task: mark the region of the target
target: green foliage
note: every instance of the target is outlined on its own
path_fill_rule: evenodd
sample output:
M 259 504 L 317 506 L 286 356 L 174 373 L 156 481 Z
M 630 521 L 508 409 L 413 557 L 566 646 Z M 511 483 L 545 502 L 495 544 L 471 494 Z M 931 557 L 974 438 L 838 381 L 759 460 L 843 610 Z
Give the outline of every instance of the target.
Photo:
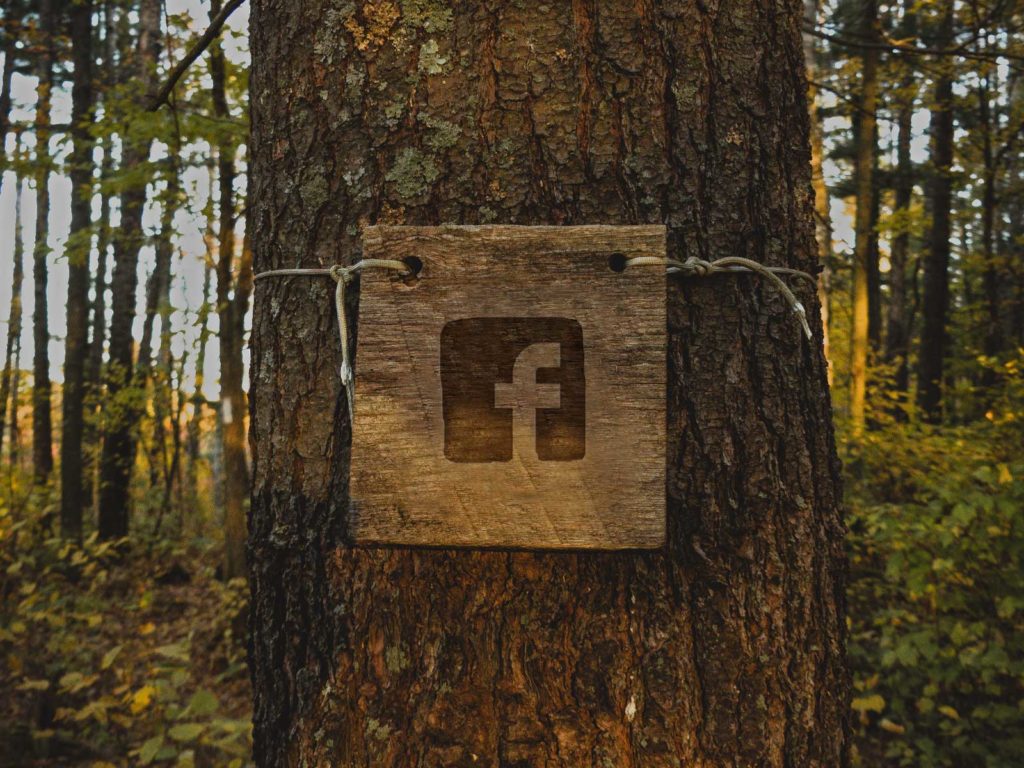
M 81 546 L 51 536 L 44 493 L 16 511 L 0 506 L 0 686 L 9 693 L 0 705 L 0 765 L 22 765 L 32 760 L 93 765 L 245 765 L 251 748 L 247 685 L 240 634 L 246 608 L 244 583 L 219 584 L 208 570 L 189 573 L 182 564 L 216 560 L 212 553 L 183 550 L 155 542 L 98 542 L 93 534 Z
M 850 464 L 850 653 L 855 675 L 854 717 L 857 723 L 862 766 L 983 766 L 993 768 L 1017 766 L 1024 751 L 1024 461 L 1024 398 L 1021 391 L 1020 362 L 1004 365 L 1004 392 L 983 422 L 955 428 L 931 429 L 893 421 L 870 433 Z

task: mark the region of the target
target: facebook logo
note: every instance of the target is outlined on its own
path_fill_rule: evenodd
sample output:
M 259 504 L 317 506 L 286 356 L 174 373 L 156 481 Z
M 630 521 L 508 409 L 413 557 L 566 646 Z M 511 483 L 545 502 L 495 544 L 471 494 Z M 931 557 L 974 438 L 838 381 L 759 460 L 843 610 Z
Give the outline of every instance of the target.
M 578 461 L 585 456 L 585 376 L 582 326 L 575 320 L 564 318 L 475 318 L 452 321 L 444 326 L 441 337 L 441 368 L 445 457 L 451 461 L 465 463 L 520 461 Z

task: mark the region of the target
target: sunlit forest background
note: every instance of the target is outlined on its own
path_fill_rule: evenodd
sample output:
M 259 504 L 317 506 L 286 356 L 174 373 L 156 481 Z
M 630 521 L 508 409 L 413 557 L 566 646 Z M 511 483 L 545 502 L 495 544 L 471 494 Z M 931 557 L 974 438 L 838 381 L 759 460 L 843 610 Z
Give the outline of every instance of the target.
M 252 271 L 247 235 L 247 7 L 238 0 L 3 0 L 2 25 L 0 248 L 0 342 L 4 348 L 0 400 L 0 766 L 243 765 L 249 763 L 249 695 L 245 656 L 245 525 L 249 462 L 246 434 L 246 350 Z M 808 0 L 804 22 L 823 304 L 840 454 L 845 466 L 849 557 L 848 642 L 854 677 L 855 765 L 1017 767 L 1024 758 L 1024 101 L 1024 5 L 1018 0 Z M 227 17 L 221 35 L 207 46 L 196 45 L 204 31 Z M 189 67 L 175 69 L 190 50 L 200 54 Z

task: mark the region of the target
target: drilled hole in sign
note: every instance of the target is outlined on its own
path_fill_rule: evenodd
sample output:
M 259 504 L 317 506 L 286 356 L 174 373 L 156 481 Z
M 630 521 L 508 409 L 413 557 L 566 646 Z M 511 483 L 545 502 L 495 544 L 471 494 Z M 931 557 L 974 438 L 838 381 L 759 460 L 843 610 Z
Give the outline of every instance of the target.
M 609 256 L 608 263 L 610 270 L 617 273 L 621 273 L 625 271 L 627 267 L 627 258 L 625 254 L 621 253 L 614 253 Z
M 407 280 L 414 280 L 418 278 L 423 268 L 423 261 L 418 257 L 410 256 L 402 259 L 408 270 L 407 274 L 402 277 Z

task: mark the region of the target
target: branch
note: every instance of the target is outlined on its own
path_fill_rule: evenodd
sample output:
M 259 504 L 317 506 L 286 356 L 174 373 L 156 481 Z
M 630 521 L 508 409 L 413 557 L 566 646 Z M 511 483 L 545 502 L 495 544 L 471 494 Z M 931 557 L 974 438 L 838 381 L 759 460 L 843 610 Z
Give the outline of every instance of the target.
M 895 53 L 903 53 L 917 55 L 951 56 L 983 61 L 994 61 L 1002 58 L 1019 61 L 1024 60 L 1024 55 L 1013 53 L 1003 50 L 997 50 L 989 52 L 981 52 L 968 50 L 962 47 L 943 49 L 922 47 L 914 45 L 902 44 L 894 41 L 886 42 L 861 41 L 838 36 L 813 27 L 805 26 L 804 31 L 811 35 L 831 42 L 844 47 L 864 49 L 875 49 Z
M 180 79 L 191 65 L 217 37 L 228 18 L 246 0 L 229 0 L 212 21 L 206 31 L 173 69 L 164 83 L 151 100 L 147 108 L 151 112 L 156 111 L 167 102 L 171 93 Z

